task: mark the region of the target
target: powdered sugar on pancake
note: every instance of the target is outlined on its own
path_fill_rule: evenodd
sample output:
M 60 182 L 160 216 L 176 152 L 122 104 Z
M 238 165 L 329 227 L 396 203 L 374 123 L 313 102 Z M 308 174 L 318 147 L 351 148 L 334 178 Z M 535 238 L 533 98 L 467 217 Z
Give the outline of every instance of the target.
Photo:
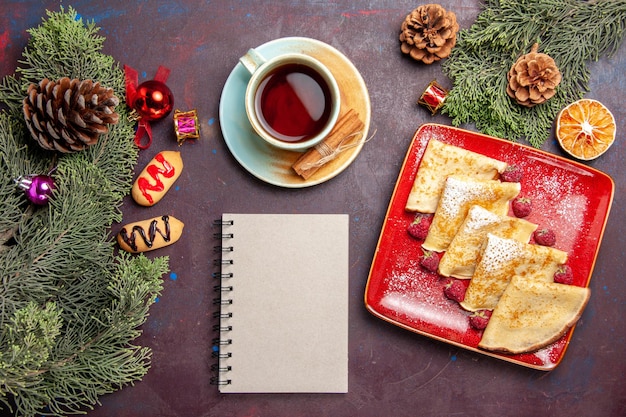
M 514 240 L 506 239 L 502 239 L 490 234 L 487 237 L 487 242 L 480 261 L 481 265 L 486 272 L 493 272 L 501 269 L 506 265 L 510 263 L 515 259 L 519 258 L 523 253 L 523 244 Z

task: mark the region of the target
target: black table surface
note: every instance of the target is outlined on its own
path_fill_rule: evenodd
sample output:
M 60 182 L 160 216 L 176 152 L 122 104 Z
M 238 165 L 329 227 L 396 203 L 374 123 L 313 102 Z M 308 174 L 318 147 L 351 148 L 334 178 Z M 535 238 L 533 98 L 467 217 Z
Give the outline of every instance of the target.
M 155 139 L 150 149 L 139 153 L 138 173 L 158 150 L 180 149 L 186 165 L 175 196 L 158 203 L 163 214 L 174 214 L 188 225 L 182 240 L 149 256 L 169 255 L 172 273 L 164 277 L 164 291 L 152 308 L 138 343 L 153 348 L 152 367 L 143 380 L 105 397 L 88 416 L 145 417 L 260 416 L 617 416 L 626 414 L 625 352 L 626 330 L 622 320 L 626 312 L 625 252 L 626 178 L 624 170 L 626 115 L 622 102 L 626 89 L 626 45 L 622 45 L 616 55 L 591 63 L 590 97 L 600 100 L 615 114 L 618 133 L 615 144 L 604 156 L 586 164 L 607 173 L 616 181 L 615 199 L 590 285 L 593 295 L 576 329 L 563 361 L 551 372 L 528 369 L 424 337 L 386 323 L 366 311 L 363 300 L 366 282 L 383 221 L 405 153 L 416 128 L 427 122 L 451 124 L 447 115 L 432 115 L 415 102 L 433 78 L 450 88 L 439 64 L 424 66 L 404 57 L 399 50 L 398 31 L 403 18 L 420 3 L 390 0 L 350 1 L 205 1 L 75 0 L 69 4 L 61 1 L 3 0 L 0 15 L 0 75 L 13 74 L 28 39 L 27 29 L 40 24 L 46 11 L 73 6 L 84 20 L 93 20 L 106 38 L 104 52 L 139 71 L 141 79 L 150 79 L 160 64 L 172 69 L 167 83 L 181 108 L 197 109 L 201 126 L 201 139 L 178 147 L 169 122 L 154 123 Z M 348 394 L 219 394 L 211 379 L 213 324 L 213 245 L 211 223 L 224 212 L 267 213 L 347 213 L 350 217 L 349 388 Z M 313 187 L 290 189 L 267 184 L 247 172 L 231 155 L 221 133 L 218 110 L 224 82 L 246 49 L 287 36 L 303 36 L 321 40 L 345 54 L 359 70 L 367 86 L 372 106 L 371 129 L 377 132 L 349 167 L 333 179 Z M 456 13 L 461 28 L 469 28 L 480 11 L 480 0 L 443 0 L 439 4 Z M 147 212 L 127 198 L 122 208 L 126 222 L 144 219 Z M 541 149 L 564 156 L 552 134 Z

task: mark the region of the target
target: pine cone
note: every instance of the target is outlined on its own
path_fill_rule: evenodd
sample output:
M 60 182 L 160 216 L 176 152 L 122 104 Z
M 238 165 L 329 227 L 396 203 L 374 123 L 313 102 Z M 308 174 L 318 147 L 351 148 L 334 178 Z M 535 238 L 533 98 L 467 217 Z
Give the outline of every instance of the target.
M 108 124 L 117 124 L 119 117 L 114 108 L 120 103 L 112 89 L 102 87 L 99 82 L 88 80 L 82 81 L 65 77 L 55 82 L 45 79 L 38 84 L 31 84 L 27 91 L 27 95 L 23 102 L 23 113 L 28 128 L 31 134 L 44 149 L 55 150 L 65 153 L 80 151 L 97 142 L 100 135 L 108 132 Z
M 527 107 L 531 107 L 544 102 L 552 97 L 556 92 L 556 88 L 561 81 L 561 74 L 555 62 L 549 55 L 542 53 L 537 53 L 538 48 L 538 44 L 534 44 L 530 53 L 521 56 L 513 65 L 507 75 L 508 80 L 507 89 L 507 94 L 519 104 Z
M 442 6 L 436 4 L 426 4 L 419 7 L 411 12 L 405 19 L 401 26 L 401 32 L 399 38 L 401 42 L 401 51 L 416 60 L 421 61 L 426 64 L 430 64 L 441 59 L 448 57 L 452 49 L 456 43 L 456 35 L 459 29 L 455 13 L 446 11 Z

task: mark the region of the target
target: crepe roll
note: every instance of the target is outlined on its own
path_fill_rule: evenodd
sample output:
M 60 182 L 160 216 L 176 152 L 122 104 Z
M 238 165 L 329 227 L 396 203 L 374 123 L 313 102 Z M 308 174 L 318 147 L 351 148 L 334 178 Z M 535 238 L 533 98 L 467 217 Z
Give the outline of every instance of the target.
M 411 212 L 434 213 L 445 184 L 446 178 L 452 175 L 465 175 L 480 180 L 492 180 L 498 178 L 500 173 L 504 172 L 508 165 L 507 163 L 455 146 L 447 144 L 435 139 L 430 139 L 420 163 L 406 203 L 406 210 Z
M 502 182 L 498 180 L 477 180 L 471 177 L 463 175 L 449 176 L 445 181 L 445 185 L 430 227 L 428 235 L 423 244 L 425 249 L 437 252 L 447 250 L 449 245 L 459 230 L 471 207 L 477 205 L 482 207 L 498 215 L 505 216 L 509 211 L 509 202 L 519 194 L 521 187 L 520 183 Z

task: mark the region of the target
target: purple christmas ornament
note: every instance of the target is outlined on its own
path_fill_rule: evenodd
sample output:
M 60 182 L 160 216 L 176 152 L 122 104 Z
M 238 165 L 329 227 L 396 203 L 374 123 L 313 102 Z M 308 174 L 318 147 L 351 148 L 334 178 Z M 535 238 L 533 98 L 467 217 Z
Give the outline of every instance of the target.
M 28 200 L 34 204 L 39 205 L 43 205 L 47 204 L 50 196 L 55 187 L 53 177 L 46 175 L 36 175 L 32 176 L 21 176 L 15 180 L 18 187 L 24 191 Z

